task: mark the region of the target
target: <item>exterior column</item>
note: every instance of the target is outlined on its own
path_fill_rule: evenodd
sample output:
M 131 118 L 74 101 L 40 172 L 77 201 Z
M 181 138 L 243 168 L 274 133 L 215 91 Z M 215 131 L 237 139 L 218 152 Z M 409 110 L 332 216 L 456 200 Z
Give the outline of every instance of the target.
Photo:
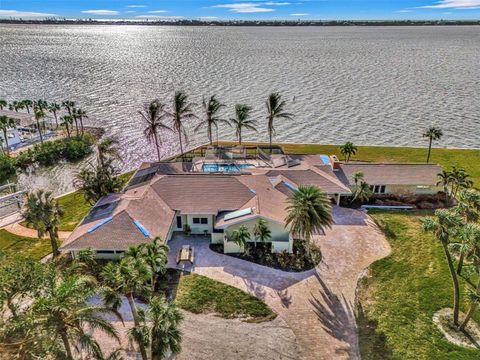
M 336 195 L 337 199 L 337 204 L 339 207 L 340 203 L 341 195 L 339 194 Z

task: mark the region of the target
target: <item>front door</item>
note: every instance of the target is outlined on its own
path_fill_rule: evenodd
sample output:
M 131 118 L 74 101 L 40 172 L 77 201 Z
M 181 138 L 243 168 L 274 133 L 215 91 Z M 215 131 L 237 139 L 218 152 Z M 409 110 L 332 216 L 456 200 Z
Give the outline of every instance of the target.
M 182 216 L 177 216 L 176 219 L 176 223 L 177 229 L 183 229 L 182 220 Z

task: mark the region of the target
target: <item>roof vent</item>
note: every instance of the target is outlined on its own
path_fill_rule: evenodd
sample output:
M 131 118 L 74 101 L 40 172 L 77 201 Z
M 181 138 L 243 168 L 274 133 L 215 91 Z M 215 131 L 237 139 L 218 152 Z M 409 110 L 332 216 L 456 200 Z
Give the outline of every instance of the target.
M 109 222 L 114 218 L 111 217 L 109 217 L 99 223 L 93 226 L 87 230 L 87 233 L 90 233 L 94 231 L 99 228 L 105 224 Z

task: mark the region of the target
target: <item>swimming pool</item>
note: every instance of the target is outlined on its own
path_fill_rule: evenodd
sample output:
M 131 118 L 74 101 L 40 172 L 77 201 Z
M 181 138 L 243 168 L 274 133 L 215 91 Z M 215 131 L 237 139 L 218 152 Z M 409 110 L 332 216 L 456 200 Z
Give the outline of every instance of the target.
M 205 172 L 240 172 L 241 169 L 252 167 L 254 165 L 246 164 L 203 164 L 202 167 L 202 171 Z

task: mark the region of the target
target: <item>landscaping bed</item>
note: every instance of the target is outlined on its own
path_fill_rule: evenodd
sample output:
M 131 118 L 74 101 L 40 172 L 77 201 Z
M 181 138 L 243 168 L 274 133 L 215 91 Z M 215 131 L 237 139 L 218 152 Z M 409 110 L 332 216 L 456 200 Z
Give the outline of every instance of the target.
M 209 249 L 221 254 L 234 257 L 261 265 L 266 266 L 280 270 L 290 272 L 298 272 L 307 271 L 312 269 L 319 264 L 322 258 L 320 248 L 314 244 L 310 244 L 310 250 L 307 254 L 305 241 L 294 241 L 293 246 L 293 253 L 289 253 L 285 251 L 280 253 L 271 253 L 271 244 L 267 243 L 265 244 L 257 243 L 256 245 L 249 243 L 248 248 L 246 253 L 224 254 L 223 244 L 211 244 Z
M 401 212 L 382 212 L 376 211 L 370 214 L 383 230 L 392 248 L 392 252 L 390 256 L 375 263 L 370 267 L 368 275 L 360 281 L 358 291 L 357 322 L 359 330 L 359 342 L 362 359 L 437 359 L 480 359 L 480 350 L 463 348 L 450 343 L 438 329 L 433 320 L 434 314 L 438 311 L 452 306 L 453 298 L 451 280 L 443 251 L 439 242 L 433 236 L 422 231 L 420 220 L 423 216 L 430 215 L 429 211 Z M 473 320 L 478 322 L 480 316 L 477 312 Z M 465 286 L 461 282 L 460 289 L 464 292 Z M 462 302 L 461 310 L 465 311 L 465 306 Z
M 216 314 L 224 318 L 238 318 L 250 322 L 259 322 L 272 320 L 277 316 L 263 301 L 241 290 L 231 286 L 196 274 L 181 276 L 175 301 L 180 308 L 196 314 Z

